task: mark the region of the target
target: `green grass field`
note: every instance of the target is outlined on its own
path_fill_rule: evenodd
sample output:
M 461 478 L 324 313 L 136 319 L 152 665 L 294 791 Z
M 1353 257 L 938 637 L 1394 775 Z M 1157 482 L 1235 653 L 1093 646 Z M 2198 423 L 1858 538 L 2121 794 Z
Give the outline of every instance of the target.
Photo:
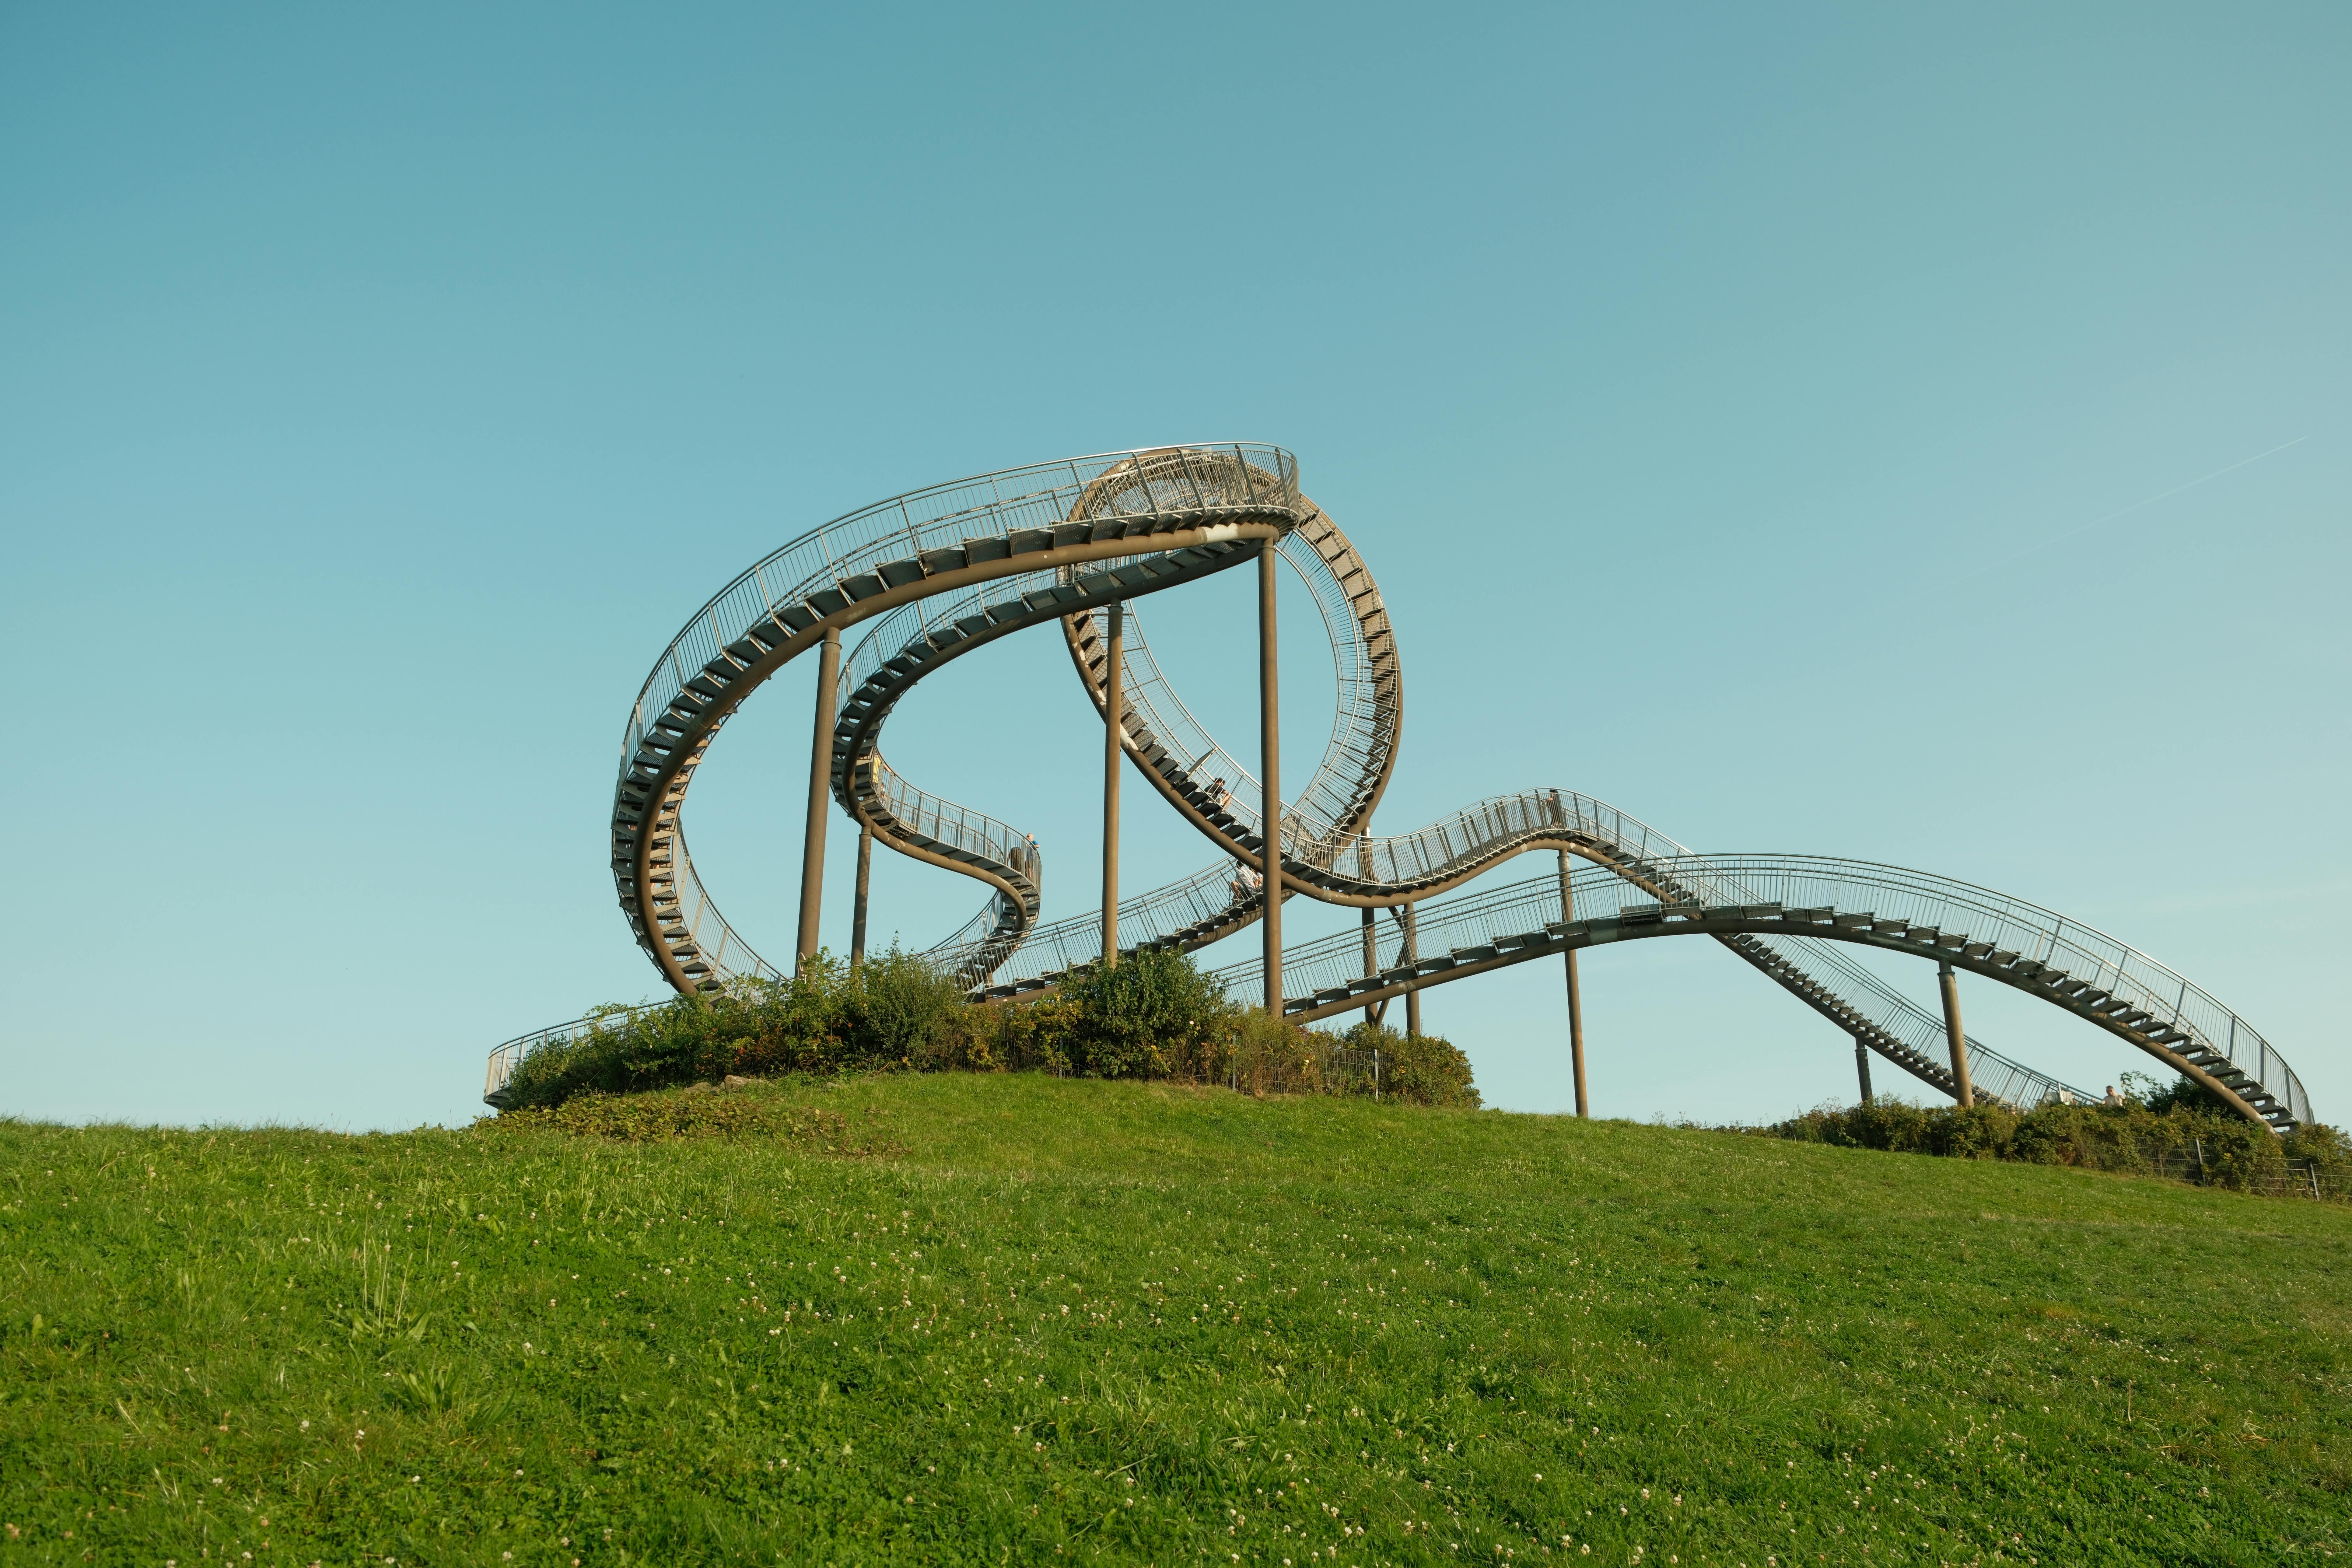
M 178 1131 L 0 1125 L 0 1562 L 195 1564 L 875 1562 L 1320 1563 L 2253 1563 L 2336 1553 L 2352 1538 L 2352 1211 L 2078 1172 L 1814 1147 L 1722 1133 L 1039 1077 L 938 1074 L 751 1089 L 771 1131 L 635 1144 L 514 1130 L 345 1137 L 288 1130 Z

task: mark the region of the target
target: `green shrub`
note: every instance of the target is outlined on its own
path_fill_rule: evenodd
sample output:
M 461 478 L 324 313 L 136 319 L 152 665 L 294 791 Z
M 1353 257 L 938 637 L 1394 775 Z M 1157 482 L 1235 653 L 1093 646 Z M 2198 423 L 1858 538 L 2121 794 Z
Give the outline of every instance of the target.
M 1255 1094 L 1318 1092 L 1323 1086 L 1319 1062 L 1307 1031 L 1301 1026 L 1269 1014 L 1263 1006 L 1244 1010 L 1233 1022 L 1229 1059 L 1226 1065 L 1227 1080 L 1244 1092 Z
M 957 1067 L 971 1071 L 1066 1071 L 1068 1065 L 1067 1041 L 1072 1026 L 1073 1008 L 1056 994 L 1034 1002 L 1009 1001 L 971 1007 L 960 1028 Z
M 838 1065 L 859 1067 L 900 1066 L 932 1070 L 961 1065 L 964 1016 L 971 1008 L 957 983 L 895 947 L 882 956 L 866 956 L 856 973 L 836 987 L 843 1048 Z
M 506 1091 L 510 1107 L 553 1106 L 583 1092 L 626 1093 L 714 1079 L 731 1072 L 757 1076 L 796 1070 L 820 1070 L 841 1064 L 839 972 L 822 957 L 799 978 L 772 983 L 740 979 L 718 991 L 682 996 L 656 1005 L 600 1009 L 587 1032 L 568 1043 L 542 1047 L 520 1064 Z
M 1383 1097 L 1415 1104 L 1477 1108 L 1482 1102 L 1466 1056 L 1442 1037 L 1407 1036 L 1368 1021 L 1360 1021 L 1340 1036 L 1316 1036 L 1326 1050 L 1335 1047 L 1355 1052 L 1380 1052 L 1379 1089 Z M 1373 1093 L 1373 1080 L 1370 1074 L 1339 1076 L 1327 1071 L 1323 1076 L 1333 1091 L 1365 1094 Z
M 1020 1070 L 1227 1084 L 1256 1093 L 1369 1092 L 1353 1074 L 1325 1075 L 1321 1058 L 1337 1045 L 1381 1051 L 1386 1091 L 1411 1103 L 1477 1106 L 1479 1100 L 1465 1057 L 1443 1038 L 1406 1038 L 1361 1025 L 1339 1041 L 1233 1004 L 1187 953 L 1148 951 L 1128 955 L 1114 968 L 1080 970 L 1039 1001 L 970 1005 L 956 984 L 898 948 L 850 968 L 821 952 L 788 980 L 736 979 L 715 990 L 650 1005 L 605 1007 L 570 1042 L 541 1047 L 519 1065 L 504 1096 L 510 1113 L 552 1109 L 586 1095 L 619 1096 L 743 1077 L 862 1070 Z
M 2127 1073 L 2124 1079 L 2132 1091 L 2118 1104 L 2044 1104 L 2022 1114 L 1997 1103 L 1926 1108 L 1887 1099 L 1852 1108 L 1822 1108 L 1758 1131 L 1774 1137 L 1853 1147 L 2126 1172 L 2161 1168 L 2194 1172 L 2202 1183 L 2244 1191 L 2285 1176 L 2288 1161 L 2315 1163 L 2323 1179 L 2352 1170 L 2352 1142 L 2332 1128 L 2312 1125 L 2282 1138 L 2243 1118 L 2193 1081 L 2183 1079 L 2189 1090 L 2139 1091 L 2133 1084 L 2153 1082 Z
M 2121 1076 L 2128 1099 L 2135 1099 L 2159 1114 L 2178 1110 L 2217 1118 L 2238 1117 L 2238 1112 L 2220 1095 L 2199 1081 L 2182 1074 L 2171 1085 L 2154 1087 L 2154 1080 L 2128 1071 Z M 2152 1086 L 2144 1091 L 2137 1087 L 2144 1083 Z
M 1383 1091 L 1409 1103 L 1477 1109 L 1482 1103 L 1466 1055 L 1443 1037 L 1406 1035 L 1397 1039 L 1392 1068 L 1387 1048 L 1383 1048 Z
M 1218 984 L 1202 972 L 1190 955 L 1175 951 L 1146 950 L 1125 955 L 1116 966 L 1090 968 L 1068 978 L 1061 988 L 1068 1014 L 1065 1049 L 1070 1069 L 1102 1078 L 1195 1076 L 1215 1056 L 1214 1045 L 1230 1029 L 1230 1008 Z

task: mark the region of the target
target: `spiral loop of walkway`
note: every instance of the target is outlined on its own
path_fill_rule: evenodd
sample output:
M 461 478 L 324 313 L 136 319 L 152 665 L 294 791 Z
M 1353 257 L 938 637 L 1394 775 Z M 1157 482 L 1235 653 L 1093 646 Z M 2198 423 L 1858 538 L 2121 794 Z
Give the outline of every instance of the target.
M 1244 868 L 1264 863 L 1267 830 L 1254 772 L 1201 726 L 1151 655 L 1135 602 L 1276 552 L 1314 596 L 1339 668 L 1334 731 L 1307 785 L 1281 805 L 1278 894 L 1387 911 L 1410 935 L 1388 961 L 1370 929 L 1282 951 L 1286 1016 L 1307 1022 L 1547 954 L 1663 934 L 1710 935 L 1857 1040 L 1946 1094 L 1969 1092 L 1942 1041 L 1958 1025 L 1919 1008 L 1839 952 L 1840 944 L 1878 946 L 1991 977 L 2077 1014 L 2210 1088 L 2251 1118 L 2284 1131 L 2310 1117 L 2299 1080 L 2268 1044 L 2209 994 L 2116 940 L 2021 901 L 1912 870 L 1803 857 L 1700 857 L 1605 804 L 1563 789 L 1491 797 L 1410 834 L 1378 836 L 1368 829 L 1396 761 L 1403 699 L 1396 641 L 1371 572 L 1336 523 L 1300 492 L 1296 460 L 1280 448 L 1240 444 L 1154 448 L 1015 468 L 893 498 L 804 534 L 739 574 L 676 637 L 640 691 L 625 736 L 611 830 L 615 890 L 641 945 L 676 989 L 709 989 L 734 976 L 779 977 L 717 910 L 688 855 L 679 815 L 696 766 L 744 698 L 794 657 L 862 625 L 835 689 L 826 787 L 877 844 L 984 883 L 987 903 L 928 959 L 982 998 L 1038 993 L 1102 956 L 1098 913 L 1041 925 L 1043 860 L 1030 835 L 903 779 L 881 755 L 880 736 L 898 702 L 927 674 L 1015 630 L 1058 622 L 1088 699 L 1106 709 L 1106 618 L 1119 605 L 1125 626 L 1119 750 L 1218 852 L 1201 872 L 1118 904 L 1123 947 L 1203 947 L 1263 918 L 1265 894 Z M 1979 1092 L 2021 1107 L 2078 1091 L 1969 1039 Z M 1581 858 L 1591 868 L 1448 900 L 1439 897 L 1533 849 Z M 509 1041 L 491 1057 L 489 1099 L 529 1051 L 588 1026 L 583 1019 Z M 1217 972 L 1236 991 L 1263 979 L 1260 964 Z

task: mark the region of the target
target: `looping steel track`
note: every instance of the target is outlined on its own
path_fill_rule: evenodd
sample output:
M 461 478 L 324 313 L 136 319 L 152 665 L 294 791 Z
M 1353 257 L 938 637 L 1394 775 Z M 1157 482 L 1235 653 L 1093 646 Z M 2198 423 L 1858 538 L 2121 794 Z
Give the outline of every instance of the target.
M 1948 1094 L 1955 1077 L 1933 1054 L 1945 1026 L 1833 950 L 1842 942 L 1929 956 L 2011 984 L 2085 1017 L 2217 1092 L 2250 1118 L 2284 1131 L 2310 1117 L 2299 1081 L 2267 1043 L 2210 996 L 2118 942 L 2021 902 L 1916 872 L 1792 858 L 1702 858 L 1607 805 L 1559 789 L 1495 797 L 1405 836 L 1366 831 L 1395 765 L 1402 717 L 1402 664 L 1370 570 L 1337 524 L 1299 490 L 1296 460 L 1279 448 L 1243 444 L 1160 447 L 1010 469 L 891 499 L 806 533 L 742 573 L 688 623 L 646 681 L 625 732 L 610 839 L 617 895 L 639 942 L 671 985 L 684 992 L 778 973 L 731 929 L 705 892 L 686 847 L 679 813 L 697 765 L 749 693 L 829 634 L 866 626 L 840 671 L 828 780 L 839 805 L 889 848 L 982 882 L 987 905 L 929 957 L 982 997 L 1039 992 L 1098 955 L 1098 913 L 1041 925 L 1042 863 L 1033 840 L 1009 825 L 919 789 L 887 766 L 878 742 L 896 704 L 927 674 L 1013 631 L 1058 621 L 1089 700 L 1104 708 L 1104 618 L 1108 611 L 1277 551 L 1315 596 L 1339 667 L 1334 733 L 1309 784 L 1282 805 L 1280 893 L 1367 909 L 1415 904 L 1423 950 L 1416 962 L 1365 965 L 1357 932 L 1285 952 L 1284 972 L 1315 981 L 1285 1012 L 1305 1021 L 1544 954 L 1665 933 L 1710 935 L 1888 1060 Z M 1200 948 L 1259 920 L 1265 897 L 1234 869 L 1264 858 L 1256 780 L 1183 706 L 1127 609 L 1122 752 L 1219 853 L 1201 873 L 1120 902 L 1120 927 L 1132 947 Z M 1565 850 L 1597 868 L 1456 899 L 1440 899 L 1518 854 Z M 2029 1105 L 2066 1087 L 1970 1040 L 1979 1081 L 1997 1098 Z M 584 1020 L 510 1040 L 492 1056 L 490 1098 L 529 1049 L 582 1028 Z M 1798 904 L 1763 895 L 1782 886 L 1807 889 Z M 1240 985 L 1255 973 L 1246 964 L 1222 973 Z

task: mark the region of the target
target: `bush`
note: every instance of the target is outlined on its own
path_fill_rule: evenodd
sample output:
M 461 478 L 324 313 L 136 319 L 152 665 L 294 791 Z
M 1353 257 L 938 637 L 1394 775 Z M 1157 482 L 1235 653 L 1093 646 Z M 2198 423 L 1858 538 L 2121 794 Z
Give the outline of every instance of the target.
M 655 1005 L 602 1008 L 572 1040 L 540 1048 L 518 1066 L 504 1096 L 509 1113 L 552 1109 L 586 1095 L 615 1096 L 715 1081 L 726 1077 L 869 1070 L 1031 1070 L 1234 1085 L 1255 1093 L 1370 1091 L 1350 1074 L 1326 1075 L 1322 1061 L 1332 1048 L 1381 1049 L 1385 1090 L 1396 1099 L 1427 1105 L 1479 1105 L 1467 1058 L 1443 1038 L 1408 1038 L 1361 1024 L 1339 1040 L 1233 1004 L 1186 953 L 1148 951 L 1127 955 L 1111 970 L 1082 969 L 1041 1000 L 971 1005 L 952 980 L 895 947 L 852 970 L 822 952 L 789 980 L 735 980 L 718 989 Z
M 1324 1087 L 1320 1065 L 1307 1030 L 1258 1006 L 1243 1011 L 1233 1023 L 1229 1059 L 1225 1068 L 1227 1081 L 1244 1091 L 1261 1097 L 1267 1094 L 1318 1092 Z
M 1122 956 L 1117 966 L 1085 970 L 1066 981 L 1060 989 L 1068 1011 L 1064 1047 L 1070 1069 L 1102 1078 L 1193 1076 L 1216 1055 L 1215 1045 L 1229 1029 L 1231 1010 L 1218 984 L 1202 972 L 1188 953 L 1147 950 Z
M 894 946 L 886 955 L 867 957 L 839 990 L 843 1065 L 907 1067 L 932 1070 L 961 1065 L 966 1014 L 971 1008 L 955 981 Z
M 2154 1092 L 2138 1091 L 2134 1084 L 2154 1081 L 2126 1074 L 2126 1086 L 2135 1089 L 2118 1104 L 2046 1104 L 2021 1114 L 2000 1104 L 1926 1108 L 1889 1100 L 1851 1108 L 1824 1107 L 1758 1131 L 1764 1135 L 1843 1146 L 2137 1173 L 2157 1169 L 2193 1172 L 2202 1183 L 2244 1191 L 2285 1176 L 2287 1161 L 2315 1163 L 2323 1179 L 2352 1172 L 2352 1140 L 2332 1128 L 2312 1124 L 2282 1138 L 2243 1118 L 2192 1080 Z
M 2138 1100 L 2149 1110 L 2160 1114 L 2179 1110 L 2217 1118 L 2239 1118 L 2238 1113 L 2222 1097 L 2200 1082 L 2183 1074 L 2168 1086 L 2140 1091 L 2137 1085 L 2155 1081 L 2134 1073 L 2122 1074 L 2127 1099 Z
M 1442 1037 L 1407 1036 L 1367 1021 L 1360 1021 L 1339 1037 L 1317 1037 L 1340 1048 L 1357 1052 L 1380 1051 L 1380 1092 L 1385 1097 L 1420 1105 L 1477 1108 L 1482 1103 L 1466 1055 Z M 1350 1076 L 1349 1091 L 1371 1093 L 1371 1078 Z
M 854 1020 L 844 968 L 822 953 L 793 978 L 772 982 L 740 978 L 715 991 L 677 997 L 655 1005 L 607 1007 L 592 1016 L 590 1028 L 567 1043 L 543 1047 L 520 1064 L 506 1090 L 509 1107 L 552 1106 L 584 1092 L 629 1093 L 719 1079 L 731 1072 L 760 1077 L 782 1072 L 830 1070 L 849 1064 L 852 1054 L 844 1045 L 844 1025 Z

